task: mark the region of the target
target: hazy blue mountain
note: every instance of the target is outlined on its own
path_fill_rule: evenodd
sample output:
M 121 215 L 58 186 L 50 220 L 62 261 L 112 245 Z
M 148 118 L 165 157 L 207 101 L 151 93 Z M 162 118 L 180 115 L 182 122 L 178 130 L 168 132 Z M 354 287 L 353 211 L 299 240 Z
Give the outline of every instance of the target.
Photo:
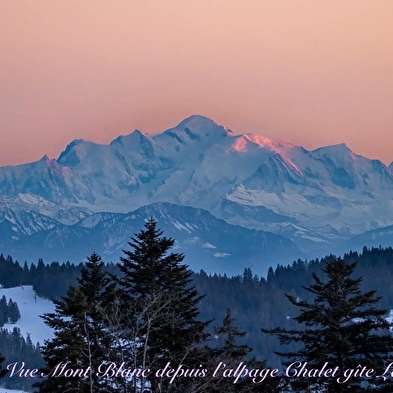
M 203 269 L 208 272 L 217 272 L 231 274 L 241 274 L 246 267 L 251 267 L 255 273 L 265 275 L 269 267 L 283 261 L 291 262 L 294 257 L 299 258 L 305 255 L 289 240 L 282 236 L 257 230 L 253 230 L 230 224 L 223 220 L 215 217 L 206 210 L 164 203 L 157 203 L 137 209 L 130 213 L 96 213 L 71 226 L 60 224 L 47 230 L 38 231 L 31 235 L 24 235 L 12 243 L 8 242 L 4 247 L 14 256 L 23 260 L 25 255 L 34 260 L 42 257 L 46 262 L 55 261 L 81 262 L 93 251 L 103 256 L 103 260 L 117 262 L 124 249 L 131 249 L 128 245 L 132 235 L 142 229 L 146 218 L 153 217 L 158 221 L 159 227 L 165 231 L 165 235 L 176 239 L 175 251 L 186 254 L 186 262 L 195 270 Z
M 347 240 L 337 248 L 342 253 L 350 251 L 348 250 L 357 251 L 361 251 L 365 245 L 368 247 L 377 247 L 381 246 L 383 248 L 389 247 L 393 247 L 393 225 L 368 231 L 358 235 L 354 236 Z

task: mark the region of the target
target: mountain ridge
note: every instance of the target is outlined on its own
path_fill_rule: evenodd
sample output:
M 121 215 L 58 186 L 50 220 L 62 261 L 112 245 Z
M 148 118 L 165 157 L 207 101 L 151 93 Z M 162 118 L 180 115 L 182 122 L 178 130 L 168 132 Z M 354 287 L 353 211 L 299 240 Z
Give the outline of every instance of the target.
M 54 220 L 63 225 L 75 225 L 79 220 L 101 212 L 120 213 L 125 214 L 145 206 L 161 203 L 204 209 L 215 216 L 235 225 L 281 235 L 291 240 L 308 256 L 318 256 L 362 233 L 393 225 L 393 173 L 380 160 L 372 160 L 356 154 L 343 143 L 310 150 L 284 142 L 249 133 L 236 135 L 229 129 L 203 116 L 193 115 L 173 127 L 155 135 L 145 134 L 138 130 L 115 138 L 107 145 L 76 139 L 69 144 L 56 160 L 45 156 L 36 162 L 14 166 L 0 167 L 0 207 L 12 209 L 18 213 L 0 216 L 0 224 L 6 221 L 12 223 L 3 226 L 5 232 L 14 231 L 16 237 L 35 228 L 49 230 Z M 41 217 L 48 217 L 46 228 L 41 228 L 46 219 Z M 26 217 L 41 224 L 28 223 Z M 18 214 L 21 222 L 17 225 L 11 220 L 18 221 Z

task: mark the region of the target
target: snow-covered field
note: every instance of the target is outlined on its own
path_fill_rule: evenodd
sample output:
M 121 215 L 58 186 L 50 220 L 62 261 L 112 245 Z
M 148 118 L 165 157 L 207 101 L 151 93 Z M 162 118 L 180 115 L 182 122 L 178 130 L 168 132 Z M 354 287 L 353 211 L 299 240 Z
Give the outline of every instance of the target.
M 10 298 L 17 303 L 22 318 L 15 324 L 5 324 L 4 328 L 12 331 L 14 327 L 18 327 L 25 338 L 30 333 L 31 340 L 35 343 L 43 343 L 45 339 L 51 338 L 53 337 L 52 330 L 44 324 L 43 320 L 38 316 L 48 312 L 53 312 L 55 308 L 53 303 L 50 301 L 37 296 L 35 299 L 35 293 L 31 285 L 11 288 L 0 288 L 0 299 L 4 294 L 8 301 Z M 21 390 L 13 390 L 0 387 L 0 393 L 28 393 Z
M 21 315 L 21 319 L 15 324 L 5 324 L 4 328 L 12 331 L 14 327 L 18 327 L 21 331 L 22 335 L 25 337 L 29 334 L 33 343 L 43 343 L 45 339 L 53 338 L 52 329 L 45 325 L 43 319 L 38 316 L 48 312 L 53 312 L 55 308 L 53 303 L 49 300 L 43 299 L 37 296 L 35 300 L 35 293 L 32 286 L 28 286 L 22 286 L 11 288 L 0 288 L 0 298 L 5 294 L 7 301 L 11 298 L 12 300 L 17 302 Z M 7 392 L 0 388 L 0 393 Z

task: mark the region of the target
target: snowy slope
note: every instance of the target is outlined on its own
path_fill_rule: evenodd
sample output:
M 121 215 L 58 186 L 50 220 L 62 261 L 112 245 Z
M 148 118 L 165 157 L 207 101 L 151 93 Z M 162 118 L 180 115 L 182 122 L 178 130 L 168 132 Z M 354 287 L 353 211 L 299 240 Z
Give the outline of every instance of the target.
M 12 300 L 17 302 L 21 315 L 21 319 L 15 324 L 5 324 L 4 327 L 11 331 L 16 327 L 20 329 L 23 336 L 25 337 L 29 334 L 33 343 L 43 343 L 45 339 L 53 338 L 52 330 L 44 324 L 43 320 L 38 316 L 46 313 L 53 312 L 55 308 L 53 303 L 51 301 L 37 297 L 35 301 L 35 293 L 31 285 L 27 286 L 10 288 L 0 288 L 0 298 L 4 295 L 6 296 L 7 300 L 11 298 Z

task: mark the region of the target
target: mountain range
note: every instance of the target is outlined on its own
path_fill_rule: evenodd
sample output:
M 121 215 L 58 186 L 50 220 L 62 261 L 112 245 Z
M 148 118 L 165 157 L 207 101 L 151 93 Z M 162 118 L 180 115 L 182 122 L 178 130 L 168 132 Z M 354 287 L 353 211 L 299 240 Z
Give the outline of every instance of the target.
M 235 135 L 231 130 L 205 117 L 193 115 L 175 127 L 153 136 L 137 130 L 128 135 L 120 136 L 107 145 L 79 140 L 72 141 L 57 159 L 43 158 L 37 162 L 0 168 L 0 251 L 29 261 L 42 257 L 48 262 L 52 260 L 80 261 L 95 250 L 107 260 L 116 261 L 132 235 L 142 228 L 144 218 L 155 217 L 166 234 L 176 239 L 176 248 L 186 254 L 186 261 L 195 270 L 235 274 L 250 266 L 257 274 L 265 274 L 269 266 L 279 263 L 289 263 L 298 258 L 310 258 L 375 244 L 380 238 L 388 246 L 393 224 L 393 166 L 355 154 L 344 144 L 322 147 L 311 151 L 302 147 L 252 134 Z

